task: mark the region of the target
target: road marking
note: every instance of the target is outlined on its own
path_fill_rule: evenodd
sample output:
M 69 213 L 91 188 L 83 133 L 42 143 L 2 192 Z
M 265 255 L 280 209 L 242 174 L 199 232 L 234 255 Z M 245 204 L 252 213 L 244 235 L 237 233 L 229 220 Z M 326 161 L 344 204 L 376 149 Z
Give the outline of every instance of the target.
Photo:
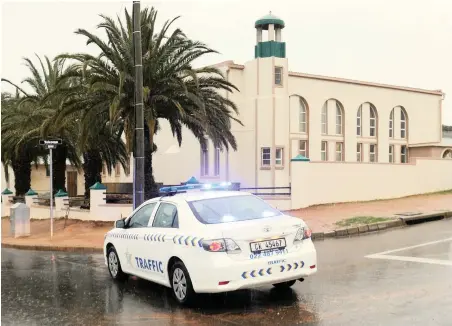
M 365 258 L 378 259 L 382 259 L 400 261 L 416 262 L 420 263 L 433 264 L 439 265 L 452 266 L 452 260 L 447 260 L 435 259 L 418 257 L 404 256 L 390 255 L 388 254 L 402 251 L 421 247 L 441 243 L 448 242 L 452 241 L 452 238 L 447 238 L 441 240 L 433 241 L 412 246 L 391 250 L 386 251 L 365 256 Z
M 452 241 L 452 238 L 448 238 L 440 240 L 424 243 L 412 246 L 400 248 L 398 249 L 390 250 L 374 254 L 368 256 L 379 255 L 383 255 L 400 251 L 409 250 L 407 249 L 412 249 L 424 246 L 436 244 L 445 242 Z
M 433 259 L 417 257 L 401 256 L 388 255 L 384 255 L 374 254 L 376 255 L 372 255 L 366 256 L 366 258 L 381 259 L 391 260 L 402 261 L 414 262 L 432 264 L 450 266 L 452 266 L 452 261 L 445 260 Z

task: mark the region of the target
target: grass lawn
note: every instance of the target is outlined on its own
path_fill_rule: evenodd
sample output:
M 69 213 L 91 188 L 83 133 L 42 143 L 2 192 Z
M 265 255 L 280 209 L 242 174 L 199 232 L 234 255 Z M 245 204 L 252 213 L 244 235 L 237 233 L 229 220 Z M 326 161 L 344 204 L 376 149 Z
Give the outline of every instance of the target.
M 377 223 L 382 222 L 394 220 L 391 218 L 376 217 L 370 216 L 357 216 L 355 217 L 354 217 L 342 220 L 335 223 L 336 226 L 343 227 L 359 226 L 361 225 Z

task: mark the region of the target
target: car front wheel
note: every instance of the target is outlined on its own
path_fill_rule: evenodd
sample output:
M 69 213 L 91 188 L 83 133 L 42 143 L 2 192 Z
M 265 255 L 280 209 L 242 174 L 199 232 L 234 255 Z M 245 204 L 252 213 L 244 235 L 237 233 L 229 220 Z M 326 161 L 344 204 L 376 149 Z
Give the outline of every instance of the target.
M 190 277 L 188 272 L 185 266 L 181 261 L 176 261 L 178 262 L 174 263 L 171 269 L 171 286 L 174 298 L 181 304 L 188 304 L 191 302 L 195 295 Z
M 287 289 L 294 285 L 296 282 L 296 280 L 291 280 L 293 281 L 289 281 L 273 284 L 273 286 L 277 289 Z
M 114 247 L 110 247 L 107 253 L 108 265 L 108 269 L 111 276 L 114 280 L 122 281 L 126 279 L 127 278 L 127 274 L 125 274 L 122 270 L 118 255 Z

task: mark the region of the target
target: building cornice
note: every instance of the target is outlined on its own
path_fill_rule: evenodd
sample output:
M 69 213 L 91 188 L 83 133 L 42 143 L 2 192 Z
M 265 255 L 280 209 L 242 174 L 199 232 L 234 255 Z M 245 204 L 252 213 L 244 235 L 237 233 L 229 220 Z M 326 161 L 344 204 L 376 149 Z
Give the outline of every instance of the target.
M 440 96 L 446 95 L 440 90 L 428 90 L 424 89 L 401 86 L 369 82 L 350 79 L 334 77 L 317 75 L 304 73 L 294 72 L 289 71 L 289 76 L 296 77 L 312 79 L 327 81 L 332 82 L 344 83 L 356 85 L 372 87 L 388 89 L 419 93 Z M 219 67 L 225 66 L 234 69 L 242 70 L 246 67 L 244 65 L 236 64 L 231 59 L 214 65 L 212 66 Z

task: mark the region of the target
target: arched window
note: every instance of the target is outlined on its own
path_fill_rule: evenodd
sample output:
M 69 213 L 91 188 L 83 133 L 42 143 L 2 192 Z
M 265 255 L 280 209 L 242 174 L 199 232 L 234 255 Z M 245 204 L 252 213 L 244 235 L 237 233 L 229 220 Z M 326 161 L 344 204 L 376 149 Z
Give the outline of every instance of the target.
M 299 132 L 306 133 L 307 131 L 308 117 L 308 113 L 307 106 L 304 100 L 300 97 L 299 100 L 300 105 L 299 110 Z
M 370 125 L 369 133 L 370 137 L 376 137 L 377 133 L 377 117 L 376 108 L 372 105 L 370 105 L 370 119 L 369 121 Z
M 393 126 L 394 128 L 394 110 L 393 108 L 390 114 L 389 127 L 389 137 L 392 138 L 394 137 Z
M 328 131 L 332 132 L 337 135 L 344 135 L 344 118 L 345 112 L 342 104 L 338 100 L 334 99 L 328 99 L 324 104 L 321 111 L 321 131 L 323 135 L 328 135 L 329 133 Z M 333 120 L 335 123 L 335 127 L 334 131 L 328 129 L 328 119 L 329 121 L 328 114 L 335 115 L 335 119 Z
M 362 136 L 362 105 L 360 105 L 359 109 L 358 107 L 357 118 L 357 136 Z
M 407 119 L 405 110 L 402 107 L 401 109 L 401 113 L 400 118 L 401 116 L 400 123 L 400 137 L 403 139 L 407 138 L 406 137 L 406 124 L 407 126 L 406 119 Z
M 444 151 L 442 157 L 444 159 L 452 159 L 452 149 L 448 149 Z
M 395 106 L 392 110 L 390 114 L 389 125 L 389 137 L 392 138 L 403 139 L 407 139 L 408 129 L 408 116 L 406 111 L 404 107 L 400 106 Z
M 323 107 L 322 106 L 321 117 L 321 130 L 322 134 L 328 134 L 328 114 L 327 107 L 327 103 L 326 101 Z
M 343 134 L 343 110 L 339 102 L 337 100 L 336 103 L 336 134 L 341 135 Z

